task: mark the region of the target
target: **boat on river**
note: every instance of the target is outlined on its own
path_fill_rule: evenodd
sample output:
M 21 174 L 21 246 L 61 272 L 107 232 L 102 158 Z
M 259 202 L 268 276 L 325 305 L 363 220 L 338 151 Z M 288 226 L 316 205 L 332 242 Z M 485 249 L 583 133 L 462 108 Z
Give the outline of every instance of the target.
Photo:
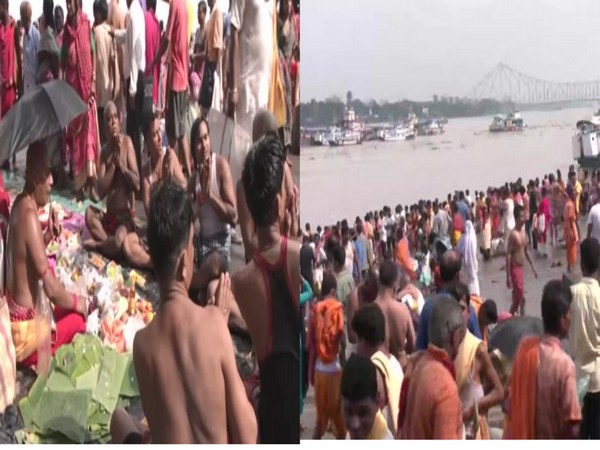
M 524 123 L 522 118 L 519 112 L 512 112 L 507 115 L 498 115 L 494 116 L 492 123 L 489 127 L 489 132 L 509 132 L 522 131 L 524 128 Z

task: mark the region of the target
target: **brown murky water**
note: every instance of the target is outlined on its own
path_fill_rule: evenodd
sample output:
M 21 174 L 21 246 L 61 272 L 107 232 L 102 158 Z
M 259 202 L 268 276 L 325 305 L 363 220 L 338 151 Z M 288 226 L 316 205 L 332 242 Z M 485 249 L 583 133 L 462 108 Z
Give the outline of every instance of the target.
M 421 199 L 445 198 L 448 193 L 458 189 L 485 189 L 491 185 L 497 186 L 521 177 L 528 179 L 560 168 L 564 172 L 572 162 L 571 139 L 575 131 L 575 123 L 581 119 L 589 119 L 593 112 L 592 108 L 523 112 L 523 117 L 528 129 L 520 133 L 489 133 L 488 129 L 492 116 L 450 120 L 443 135 L 428 137 L 418 137 L 415 141 L 393 142 L 367 142 L 360 146 L 342 147 L 303 147 L 300 158 L 301 196 L 301 223 L 322 224 L 331 223 L 344 218 L 353 219 L 358 215 L 363 216 L 366 211 L 388 205 L 413 203 Z

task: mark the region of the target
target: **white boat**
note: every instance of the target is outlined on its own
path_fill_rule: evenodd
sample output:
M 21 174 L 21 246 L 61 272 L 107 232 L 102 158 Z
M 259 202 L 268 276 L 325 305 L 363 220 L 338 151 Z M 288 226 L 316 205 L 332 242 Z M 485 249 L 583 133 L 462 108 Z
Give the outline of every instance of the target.
M 361 143 L 365 132 L 364 124 L 357 120 L 354 109 L 346 107 L 344 113 L 344 118 L 339 127 L 332 127 L 330 130 L 330 136 L 328 140 L 330 146 L 341 146 L 356 145 Z
M 379 133 L 379 139 L 386 142 L 392 142 L 399 141 L 410 140 L 415 138 L 415 134 L 413 130 L 407 127 L 401 125 L 394 128 L 381 130 Z
M 519 112 L 512 112 L 507 115 L 498 115 L 494 116 L 492 123 L 489 127 L 489 132 L 506 132 L 521 131 L 524 129 L 524 125 L 523 120 Z
M 344 130 L 337 132 L 333 133 L 329 140 L 329 146 L 342 146 L 357 145 L 361 143 L 362 139 L 360 134 L 351 130 Z
M 582 120 L 576 123 L 577 132 L 572 139 L 572 147 L 573 157 L 579 164 L 582 168 L 594 170 L 600 169 L 600 152 L 598 142 L 600 135 L 600 117 L 594 117 L 590 120 Z

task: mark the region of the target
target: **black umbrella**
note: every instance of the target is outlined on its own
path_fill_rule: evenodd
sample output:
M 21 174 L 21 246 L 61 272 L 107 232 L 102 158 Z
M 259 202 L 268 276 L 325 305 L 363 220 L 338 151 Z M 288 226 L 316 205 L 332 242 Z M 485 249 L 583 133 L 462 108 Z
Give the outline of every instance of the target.
M 496 326 L 490 334 L 489 344 L 488 347 L 489 351 L 498 350 L 510 361 L 512 362 L 516 353 L 519 344 L 523 338 L 534 335 L 537 336 L 544 334 L 544 328 L 542 318 L 528 316 L 522 317 L 516 316 Z M 570 351 L 568 339 L 562 339 L 561 344 L 563 349 L 568 355 Z
M 73 120 L 87 111 L 87 105 L 73 89 L 63 80 L 54 80 L 38 86 L 29 91 L 21 98 L 17 102 L 0 123 L 0 164 L 7 160 L 11 155 L 26 148 L 32 143 L 53 135 L 65 129 Z
M 490 351 L 497 349 L 512 362 L 520 342 L 524 337 L 532 335 L 539 335 L 543 334 L 543 321 L 539 318 L 526 316 L 524 317 L 514 317 L 500 324 L 490 333 L 489 346 Z

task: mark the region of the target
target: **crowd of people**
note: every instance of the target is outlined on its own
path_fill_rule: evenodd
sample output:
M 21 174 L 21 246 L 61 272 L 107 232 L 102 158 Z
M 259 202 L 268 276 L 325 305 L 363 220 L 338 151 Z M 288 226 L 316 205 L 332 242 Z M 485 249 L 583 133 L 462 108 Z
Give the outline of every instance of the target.
M 571 166 L 565 181 L 560 170 L 524 184 L 522 179 L 482 192 L 458 191 L 443 200 L 422 200 L 410 206 L 385 207 L 356 218 L 352 226 L 347 220 L 314 229 L 306 223 L 300 255 L 304 326 L 302 340 L 304 358 L 302 395 L 313 385 L 316 416 L 312 438 L 320 440 L 329 429 L 339 439 L 462 439 L 490 439 L 493 435 L 487 422 L 488 411 L 495 407 L 502 408 L 504 438 L 600 438 L 597 413 L 598 397 L 596 384 L 598 347 L 596 317 L 600 302 L 598 270 L 600 266 L 600 172 L 577 171 Z M 515 354 L 510 377 L 506 372 L 506 356 L 490 347 L 490 332 L 500 323 L 508 325 L 514 316 L 525 316 L 524 266 L 528 264 L 537 279 L 536 262 L 551 257 L 551 267 L 563 266 L 556 248 L 565 243 L 567 276 L 547 283 L 542 294 L 541 311 L 529 312 L 542 317 L 544 334 L 522 340 Z M 495 300 L 485 298 L 479 283 L 479 265 L 501 254 L 505 259 L 506 285 L 513 292 L 510 312 L 499 312 Z M 582 280 L 575 284 L 578 255 L 581 261 Z M 581 237 L 580 226 L 587 215 L 587 238 Z M 564 351 L 560 341 L 569 339 L 569 354 Z
M 64 79 L 88 106 L 87 112 L 75 120 L 60 137 L 32 143 L 27 150 L 24 187 L 11 208 L 6 243 L 6 276 L 1 312 L 0 392 L 4 408 L 15 400 L 16 368 L 37 368 L 36 307 L 42 290 L 53 308 L 52 352 L 86 330 L 89 299 L 66 291 L 51 269 L 46 252 L 48 243 L 62 234 L 57 212 L 50 207 L 48 224 L 43 229 L 37 214 L 49 201 L 55 178 L 69 162 L 79 196 L 87 193 L 92 200 L 105 200 L 106 208 L 94 204 L 85 210 L 85 224 L 91 238 L 82 243 L 85 249 L 134 267 L 154 271 L 159 287 L 160 305 L 151 323 L 136 335 L 133 345 L 133 359 L 147 427 L 137 422 L 123 410 L 115 411 L 111 424 L 112 443 L 299 443 L 300 355 L 299 197 L 288 158 L 291 125 L 298 100 L 299 2 L 231 0 L 228 14 L 221 11 L 218 0 L 201 1 L 198 6 L 198 30 L 193 37 L 189 4 L 186 0 L 168 0 L 169 16 L 165 30 L 156 17 L 156 0 L 95 0 L 93 21 L 83 12 L 81 0 L 68 0 L 65 24 L 61 8 L 43 0 L 43 17 L 33 23 L 30 3 L 22 2 L 20 24 L 9 15 L 9 0 L 0 0 L 0 64 L 2 116 L 34 86 L 55 79 Z M 208 115 L 215 109 L 235 119 L 253 141 L 244 161 L 241 179 L 234 179 L 228 160 L 212 148 Z M 231 240 L 235 226 L 240 225 L 246 264 L 236 272 L 231 271 Z M 251 342 L 249 358 L 238 358 L 237 341 Z M 136 198 L 141 201 L 148 228 L 141 227 L 136 214 Z M 190 124 L 189 106 L 198 102 L 203 112 Z M 240 359 L 253 361 L 251 373 L 241 367 Z M 19 29 L 24 31 L 22 43 L 18 43 Z

